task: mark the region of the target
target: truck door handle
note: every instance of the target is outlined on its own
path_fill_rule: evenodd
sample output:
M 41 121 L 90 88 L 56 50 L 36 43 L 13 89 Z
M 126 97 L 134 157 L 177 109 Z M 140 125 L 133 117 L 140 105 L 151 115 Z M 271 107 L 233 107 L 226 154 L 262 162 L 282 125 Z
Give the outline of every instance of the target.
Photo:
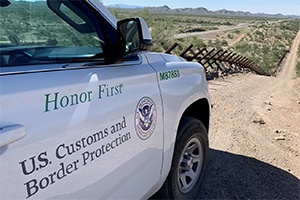
M 12 143 L 16 141 L 21 139 L 21 138 L 25 137 L 26 133 L 25 127 L 21 125 L 9 125 L 11 126 L 1 127 L 0 130 L 0 147 L 11 144 Z

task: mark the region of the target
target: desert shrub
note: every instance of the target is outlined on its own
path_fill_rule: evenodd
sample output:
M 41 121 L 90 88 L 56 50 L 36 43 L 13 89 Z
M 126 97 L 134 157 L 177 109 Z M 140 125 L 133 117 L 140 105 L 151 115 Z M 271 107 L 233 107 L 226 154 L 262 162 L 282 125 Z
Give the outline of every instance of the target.
M 153 41 L 153 47 L 152 51 L 161 52 L 165 51 L 168 48 L 174 43 L 174 41 L 173 37 L 174 33 L 170 26 L 168 22 L 156 22 L 158 23 L 154 26 L 151 26 L 151 33 Z
M 220 46 L 228 46 L 228 42 L 226 40 L 222 40 L 220 44 L 222 45 Z
M 235 37 L 231 34 L 229 34 L 226 36 L 230 39 L 233 39 Z
M 150 29 L 154 44 L 152 51 L 160 52 L 164 51 L 177 41 L 181 45 L 172 52 L 174 54 L 178 54 L 184 49 L 191 44 L 193 44 L 195 48 L 202 48 L 207 47 L 208 49 L 215 48 L 219 49 L 224 47 L 228 50 L 247 57 L 263 68 L 268 71 L 275 66 L 284 54 L 287 49 L 291 46 L 292 41 L 300 27 L 300 20 L 294 19 L 281 20 L 268 18 L 267 19 L 256 17 L 257 18 L 241 17 L 229 17 L 207 16 L 183 14 L 150 13 L 148 9 L 134 10 L 130 10 L 114 9 L 113 12 L 119 19 L 139 16 L 145 19 Z M 203 39 L 199 37 L 191 37 L 179 39 L 175 39 L 173 36 L 180 33 L 187 32 L 199 32 L 203 30 L 211 30 L 218 29 L 220 26 L 225 25 L 230 26 L 246 22 L 254 25 L 246 29 L 241 29 L 230 31 L 223 37 L 221 33 L 219 37 Z M 238 44 L 228 48 L 228 44 L 226 40 L 234 38 L 243 33 L 248 33 Z M 300 65 L 298 60 L 297 68 L 299 72 Z

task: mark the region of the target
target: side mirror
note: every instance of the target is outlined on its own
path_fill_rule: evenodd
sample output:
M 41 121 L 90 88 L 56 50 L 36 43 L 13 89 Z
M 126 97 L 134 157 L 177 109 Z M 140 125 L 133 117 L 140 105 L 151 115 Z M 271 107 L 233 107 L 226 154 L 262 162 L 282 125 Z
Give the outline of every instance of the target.
M 125 19 L 117 22 L 117 27 L 120 37 L 120 43 L 123 47 L 120 48 L 124 49 L 125 47 L 125 54 L 131 53 L 136 51 L 145 50 L 150 50 L 152 45 L 152 39 L 150 33 L 150 32 L 145 21 L 141 18 L 131 18 L 129 19 Z

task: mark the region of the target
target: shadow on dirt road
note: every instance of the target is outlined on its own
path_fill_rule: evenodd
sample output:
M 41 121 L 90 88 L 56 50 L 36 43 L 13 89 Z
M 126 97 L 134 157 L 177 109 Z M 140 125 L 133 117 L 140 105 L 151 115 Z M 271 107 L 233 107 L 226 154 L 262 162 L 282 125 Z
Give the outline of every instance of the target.
M 212 149 L 210 149 L 210 156 L 207 172 L 200 190 L 197 199 L 272 199 L 300 199 L 300 182 L 298 178 L 289 173 L 271 165 L 253 158 Z

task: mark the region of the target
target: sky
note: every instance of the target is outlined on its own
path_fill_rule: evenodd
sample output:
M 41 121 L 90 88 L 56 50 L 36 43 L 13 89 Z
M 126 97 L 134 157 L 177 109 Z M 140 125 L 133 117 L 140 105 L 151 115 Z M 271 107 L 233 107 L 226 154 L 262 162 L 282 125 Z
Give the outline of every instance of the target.
M 117 5 L 121 4 L 125 5 L 146 6 L 144 7 L 151 6 L 149 7 L 156 6 L 161 6 L 166 5 L 173 9 L 176 8 L 181 8 L 192 7 L 190 8 L 204 7 L 208 9 L 214 11 L 223 9 L 235 11 L 248 11 L 252 13 L 260 13 L 275 14 L 280 13 L 286 15 L 296 15 L 300 16 L 300 0 L 150 0 L 146 1 L 142 0 L 102 0 L 105 5 Z

